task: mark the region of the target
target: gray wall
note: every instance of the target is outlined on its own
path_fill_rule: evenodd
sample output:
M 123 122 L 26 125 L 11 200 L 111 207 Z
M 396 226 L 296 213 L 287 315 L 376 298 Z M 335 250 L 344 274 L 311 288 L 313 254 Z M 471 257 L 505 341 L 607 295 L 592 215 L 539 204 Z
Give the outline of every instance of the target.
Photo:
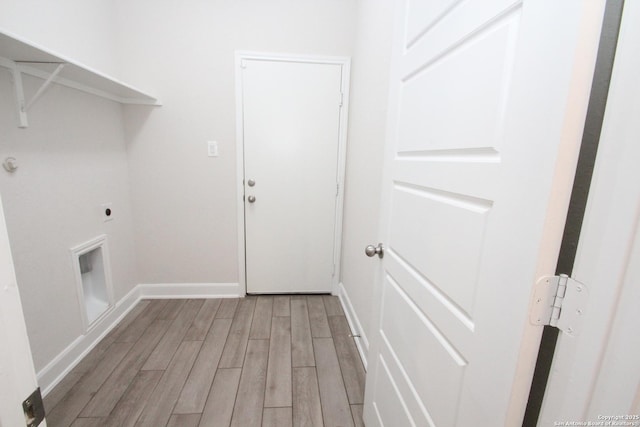
M 370 327 L 372 282 L 375 278 L 376 263 L 361 254 L 365 245 L 377 241 L 381 163 L 385 129 L 388 68 L 392 14 L 392 0 L 354 0 L 296 1 L 292 0 L 192 1 L 180 3 L 154 0 L 85 2 L 66 0 L 51 10 L 36 7 L 41 1 L 5 1 L 0 27 L 155 94 L 164 102 L 162 108 L 123 106 L 53 84 L 29 114 L 30 128 L 18 130 L 9 72 L 0 68 L 0 155 L 17 157 L 21 169 L 12 176 L 0 170 L 0 185 L 36 368 L 40 370 L 82 333 L 80 312 L 68 249 L 101 233 L 109 234 L 116 301 L 138 283 L 232 283 L 238 281 L 237 237 L 234 51 L 239 50 L 343 56 L 353 57 L 345 204 L 342 281 L 365 337 Z M 99 205 L 113 201 L 116 220 L 103 224 Z M 220 158 L 206 156 L 206 140 L 218 140 Z M 28 97 L 41 81 L 26 77 Z
M 139 276 L 142 283 L 238 283 L 236 179 L 235 96 L 234 51 L 241 50 L 328 55 L 352 56 L 356 10 L 356 0 L 296 1 L 292 0 L 190 1 L 188 8 L 182 3 L 152 0 L 118 0 L 118 8 L 121 61 L 126 81 L 151 87 L 163 102 L 163 107 L 151 111 L 147 108 L 127 107 L 126 124 L 132 188 Z M 218 140 L 220 157 L 207 157 L 206 140 Z
M 115 300 L 119 300 L 137 284 L 128 173 L 121 105 L 54 84 L 29 111 L 29 128 L 18 129 L 13 88 L 8 70 L 0 67 L 0 162 L 8 156 L 16 157 L 19 167 L 13 175 L 0 168 L 0 186 L 14 262 L 36 369 L 40 370 L 79 336 L 83 333 L 81 315 L 70 249 L 101 234 L 108 234 Z M 24 76 L 27 99 L 42 84 L 41 80 Z M 103 223 L 101 203 L 113 202 L 114 220 Z

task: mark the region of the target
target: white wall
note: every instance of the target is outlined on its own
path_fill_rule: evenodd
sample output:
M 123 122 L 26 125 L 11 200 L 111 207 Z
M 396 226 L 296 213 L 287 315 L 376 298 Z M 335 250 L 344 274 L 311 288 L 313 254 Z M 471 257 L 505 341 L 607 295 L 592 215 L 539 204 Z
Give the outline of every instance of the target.
M 378 223 L 380 209 L 381 173 L 387 114 L 388 83 L 393 14 L 393 0 L 361 0 L 359 3 L 356 42 L 352 63 L 352 74 L 345 191 L 345 208 L 343 225 L 342 272 L 341 281 L 362 327 L 360 334 L 365 336 L 364 345 L 371 326 L 371 311 L 373 283 L 376 279 L 375 274 L 379 267 L 378 259 L 367 258 L 364 254 L 365 246 L 378 243 L 379 236 Z
M 141 283 L 238 283 L 236 196 L 234 50 L 242 50 L 352 56 L 356 0 L 260 0 L 218 1 L 118 0 L 118 32 L 124 80 L 148 88 L 161 98 L 163 106 L 151 111 L 147 108 L 127 107 L 126 120 L 139 272 Z M 206 140 L 218 140 L 220 158 L 207 158 Z
M 392 15 L 392 0 L 327 0 L 213 1 L 123 0 L 90 2 L 92 6 L 73 0 L 54 7 L 46 2 L 5 0 L 1 6 L 0 27 L 105 72 L 112 72 L 129 83 L 151 89 L 164 102 L 161 108 L 124 106 L 124 129 L 120 106 L 53 85 L 30 113 L 30 128 L 18 130 L 8 73 L 0 68 L 0 122 L 6 139 L 0 147 L 0 154 L 17 156 L 21 169 L 13 176 L 0 171 L 0 181 L 23 302 L 38 371 L 82 332 L 68 248 L 103 232 L 109 233 L 116 301 L 137 283 L 232 283 L 238 281 L 236 202 L 234 51 L 243 50 L 343 56 L 353 56 L 344 227 L 342 284 L 366 335 L 370 325 L 371 288 L 376 262 L 363 256 L 363 247 L 378 240 L 379 189 L 386 116 L 387 81 Z M 100 203 L 113 201 L 116 220 L 105 224 L 98 218 Z M 206 157 L 206 140 L 218 140 L 220 158 Z M 29 90 L 33 93 L 35 81 L 25 78 Z
M 0 67 L 0 162 L 10 155 L 17 159 L 19 168 L 13 175 L 0 168 L 0 186 L 17 277 L 36 370 L 41 369 L 82 334 L 82 321 L 69 249 L 103 233 L 108 235 L 110 249 L 115 299 L 120 299 L 137 284 L 129 189 L 129 183 L 121 105 L 54 84 L 29 111 L 29 129 L 19 129 L 9 70 Z M 100 204 L 113 202 L 114 220 L 104 223 Z M 28 99 L 43 81 L 25 76 L 24 80 Z
M 118 76 L 118 65 L 116 60 L 114 28 L 115 6 L 112 0 L 1 0 L 0 5 L 0 32 L 9 32 L 48 50 L 112 76 Z

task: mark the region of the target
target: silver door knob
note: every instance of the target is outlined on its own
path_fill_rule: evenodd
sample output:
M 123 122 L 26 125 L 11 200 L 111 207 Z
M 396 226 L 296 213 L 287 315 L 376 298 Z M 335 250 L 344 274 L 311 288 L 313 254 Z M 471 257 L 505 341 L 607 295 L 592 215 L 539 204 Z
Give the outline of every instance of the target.
M 372 257 L 377 254 L 379 258 L 383 258 L 384 254 L 384 247 L 382 243 L 379 243 L 378 246 L 368 245 L 365 249 L 365 253 L 368 257 Z
M 256 201 L 256 197 L 252 195 L 248 196 L 248 199 L 247 199 L 249 203 L 254 203 Z
M 247 182 L 248 186 L 251 187 L 255 186 L 255 180 L 251 179 L 250 178 Z

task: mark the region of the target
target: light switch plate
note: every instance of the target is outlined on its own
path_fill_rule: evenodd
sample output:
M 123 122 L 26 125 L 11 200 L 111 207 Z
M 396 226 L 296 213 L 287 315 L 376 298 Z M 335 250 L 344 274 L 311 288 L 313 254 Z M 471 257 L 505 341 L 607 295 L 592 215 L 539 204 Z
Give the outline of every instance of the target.
M 218 145 L 217 141 L 209 141 L 207 142 L 208 146 L 208 156 L 211 157 L 218 157 Z

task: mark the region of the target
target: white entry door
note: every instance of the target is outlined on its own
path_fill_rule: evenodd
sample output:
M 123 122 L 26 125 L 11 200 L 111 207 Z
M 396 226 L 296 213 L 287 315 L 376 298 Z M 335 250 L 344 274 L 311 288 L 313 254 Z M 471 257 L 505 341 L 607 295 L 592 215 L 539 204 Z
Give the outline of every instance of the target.
M 242 84 L 242 112 L 244 155 L 244 204 L 246 275 L 247 293 L 331 292 L 335 269 L 338 201 L 339 165 L 343 72 L 344 64 L 294 60 L 245 59 L 241 62 Z
M 381 265 L 381 279 L 375 292 L 376 313 L 380 314 L 372 334 L 364 413 L 367 426 L 518 426 L 522 420 L 540 333 L 527 323 L 530 294 L 537 277 L 554 272 L 577 155 L 595 59 L 603 2 L 568 0 L 404 1 L 398 3 L 391 81 L 389 125 L 385 166 L 381 241 L 386 246 Z

